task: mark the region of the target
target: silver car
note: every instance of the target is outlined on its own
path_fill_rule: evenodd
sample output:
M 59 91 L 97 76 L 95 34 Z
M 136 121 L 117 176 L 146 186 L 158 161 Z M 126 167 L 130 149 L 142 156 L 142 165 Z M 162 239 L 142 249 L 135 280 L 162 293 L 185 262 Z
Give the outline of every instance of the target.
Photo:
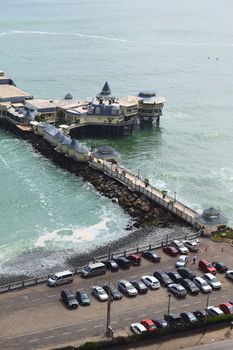
M 233 270 L 228 270 L 225 274 L 226 277 L 232 281 L 233 281 Z
M 222 288 L 222 284 L 221 283 L 214 275 L 210 273 L 206 273 L 205 275 L 204 273 L 203 280 L 204 278 L 207 282 L 212 288 L 213 289 L 220 289 Z
M 108 296 L 107 294 L 102 287 L 98 286 L 93 286 L 92 289 L 92 293 L 97 299 L 101 301 L 105 301 L 108 300 Z
M 180 256 L 177 260 L 175 266 L 177 267 L 175 268 L 183 267 L 187 264 L 188 260 L 188 256 L 186 255 L 180 255 Z
M 173 240 L 171 243 L 171 245 L 172 245 L 180 252 L 178 253 L 184 254 L 188 254 L 189 251 L 187 247 L 185 247 L 183 243 L 181 241 L 177 240 Z
M 129 281 L 125 280 L 120 280 L 118 283 L 118 289 L 129 296 L 136 296 L 138 295 L 138 291 L 136 289 Z
M 202 278 L 200 277 L 195 277 L 193 280 L 193 281 L 195 284 L 202 292 L 207 293 L 211 292 L 212 290 L 211 286 Z

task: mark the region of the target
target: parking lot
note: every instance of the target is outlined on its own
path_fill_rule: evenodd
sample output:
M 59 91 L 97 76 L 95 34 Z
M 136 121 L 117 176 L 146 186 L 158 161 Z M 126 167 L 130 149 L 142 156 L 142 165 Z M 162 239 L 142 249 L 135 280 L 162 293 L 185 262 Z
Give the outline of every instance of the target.
M 45 285 L 41 285 L 1 295 L 0 332 L 0 348 L 11 349 L 17 348 L 15 344 L 21 344 L 21 348 L 30 349 L 42 346 L 66 343 L 70 341 L 86 337 L 105 333 L 106 329 L 107 302 L 100 302 L 91 295 L 91 305 L 86 307 L 79 306 L 77 310 L 68 310 L 60 300 L 60 291 L 68 286 L 75 294 L 76 288 L 85 288 L 90 295 L 92 285 L 101 285 L 110 282 L 116 285 L 118 280 L 123 278 L 129 280 L 138 279 L 145 275 L 153 275 L 154 271 L 160 269 L 164 271 L 175 271 L 175 265 L 176 259 L 165 254 L 160 249 L 155 252 L 161 256 L 161 263 L 153 263 L 143 259 L 141 266 L 133 266 L 128 270 L 120 270 L 114 273 L 108 272 L 105 276 L 94 277 L 87 280 L 77 276 L 72 284 L 52 288 Z M 121 300 L 112 302 L 111 307 L 111 325 L 115 331 L 128 327 L 133 322 L 137 322 L 144 318 L 161 318 L 167 312 L 169 299 L 166 287 L 161 287 L 156 290 L 151 290 L 146 294 L 131 298 L 124 296 Z M 187 266 L 192 268 L 199 277 L 204 274 L 197 268 L 198 259 L 207 258 L 211 261 L 218 260 L 224 260 L 228 267 L 233 267 L 232 250 L 231 246 L 214 243 L 207 239 L 201 239 L 196 264 L 192 264 L 193 253 L 189 253 L 189 261 Z M 171 296 L 170 301 L 170 312 L 192 311 L 205 308 L 207 297 L 205 293 L 194 296 L 189 295 L 181 299 Z M 221 290 L 211 292 L 209 299 L 209 305 L 217 305 L 222 302 L 233 300 L 232 282 L 226 279 L 223 274 L 217 273 L 217 278 L 222 282 L 223 286 Z

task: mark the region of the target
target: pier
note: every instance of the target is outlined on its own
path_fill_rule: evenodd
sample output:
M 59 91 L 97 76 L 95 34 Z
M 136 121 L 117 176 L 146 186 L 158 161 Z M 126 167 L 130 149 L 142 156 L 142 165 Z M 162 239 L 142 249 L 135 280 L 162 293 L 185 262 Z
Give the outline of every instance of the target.
M 91 168 L 92 167 L 99 170 L 130 188 L 131 190 L 142 194 L 153 202 L 154 202 L 166 209 L 193 226 L 196 224 L 196 220 L 197 212 L 180 202 L 151 185 L 146 181 L 137 176 L 136 176 L 120 166 L 101 159 L 92 158 L 90 161 Z

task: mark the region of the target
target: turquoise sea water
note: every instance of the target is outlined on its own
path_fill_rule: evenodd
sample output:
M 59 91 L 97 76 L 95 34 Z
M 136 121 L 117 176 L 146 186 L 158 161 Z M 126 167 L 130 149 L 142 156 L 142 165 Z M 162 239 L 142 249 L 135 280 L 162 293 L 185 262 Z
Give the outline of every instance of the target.
M 218 1 L 212 0 L 147 0 L 143 3 L 138 0 L 115 1 L 91 0 L 12 0 L 1 4 L 0 21 L 0 68 L 22 88 L 36 97 L 59 98 L 70 92 L 76 98 L 91 97 L 100 91 L 106 79 L 117 96 L 133 95 L 144 89 L 151 89 L 167 98 L 160 129 L 136 130 L 133 135 L 119 139 L 82 139 L 86 145 L 108 143 L 120 152 L 122 165 L 146 178 L 161 189 L 167 189 L 171 195 L 177 192 L 177 198 L 199 211 L 211 206 L 218 207 L 229 219 L 233 225 L 233 205 L 232 201 L 233 185 L 233 124 L 232 120 L 233 102 L 232 96 L 233 74 L 233 30 L 232 23 L 233 3 L 229 0 Z M 99 195 L 90 186 L 79 179 L 57 168 L 38 154 L 27 144 L 0 130 L 0 178 L 1 196 L 0 229 L 0 262 L 3 273 L 5 261 L 9 263 L 13 257 L 41 248 L 48 251 L 85 250 L 93 246 L 127 234 L 124 229 L 129 219 L 117 205 Z

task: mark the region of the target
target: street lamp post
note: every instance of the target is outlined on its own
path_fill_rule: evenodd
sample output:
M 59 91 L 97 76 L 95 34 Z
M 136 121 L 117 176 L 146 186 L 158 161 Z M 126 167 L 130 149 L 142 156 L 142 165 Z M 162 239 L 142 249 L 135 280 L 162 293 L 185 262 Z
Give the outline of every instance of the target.
M 177 192 L 174 192 L 174 202 L 176 202 L 176 200 Z
M 171 293 L 168 293 L 168 306 L 167 313 L 168 317 L 170 313 L 170 309 L 171 297 Z
M 205 308 L 206 312 L 205 319 L 204 318 L 204 323 L 203 336 L 206 332 L 207 324 L 207 316 L 208 316 L 207 312 L 209 304 L 209 298 L 210 294 L 208 294 L 207 297 L 206 306 L 206 310 Z
M 111 331 L 110 333 L 111 327 L 111 300 L 110 284 L 110 280 L 109 283 L 109 288 L 108 295 L 107 312 L 107 317 L 106 330 L 106 334 L 107 336 L 111 336 Z

